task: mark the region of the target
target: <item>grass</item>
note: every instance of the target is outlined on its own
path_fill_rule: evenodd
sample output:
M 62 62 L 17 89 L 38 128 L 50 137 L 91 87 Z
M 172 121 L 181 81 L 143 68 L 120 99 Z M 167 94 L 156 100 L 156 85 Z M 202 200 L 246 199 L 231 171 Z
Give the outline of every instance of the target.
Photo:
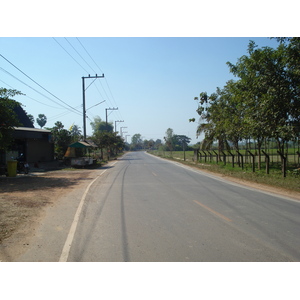
M 186 151 L 186 161 L 182 161 L 184 156 L 183 151 L 173 151 L 171 156 L 171 152 L 163 151 L 153 150 L 148 152 L 150 153 L 164 158 L 179 161 L 184 164 L 196 166 L 197 168 L 207 170 L 212 172 L 245 180 L 256 183 L 265 184 L 267 185 L 292 191 L 300 192 L 300 174 L 292 171 L 296 168 L 294 164 L 291 164 L 288 168 L 287 176 L 284 179 L 281 172 L 281 166 L 277 163 L 270 163 L 270 173 L 266 174 L 264 161 L 262 165 L 261 171 L 257 169 L 257 163 L 255 172 L 252 172 L 252 164 L 244 164 L 244 170 L 236 163 L 234 168 L 229 160 L 225 166 L 223 162 L 215 163 L 217 162 L 209 162 L 209 158 L 205 163 L 203 158 L 201 162 L 194 162 L 194 151 Z

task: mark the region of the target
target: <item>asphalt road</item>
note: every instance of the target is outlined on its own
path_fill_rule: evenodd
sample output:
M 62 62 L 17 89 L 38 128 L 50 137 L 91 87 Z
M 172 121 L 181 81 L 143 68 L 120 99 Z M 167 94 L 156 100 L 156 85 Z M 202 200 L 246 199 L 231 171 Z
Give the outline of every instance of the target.
M 97 176 L 85 190 L 79 191 L 73 197 L 78 197 L 76 207 L 66 208 L 69 217 L 56 216 L 55 225 L 60 228 L 51 233 L 48 229 L 48 239 L 49 247 L 46 245 L 24 255 L 21 260 L 39 261 L 128 262 L 209 262 L 300 261 L 300 202 L 263 192 L 226 181 L 189 167 L 155 157 L 143 152 L 128 153 L 107 169 L 98 171 Z
M 68 258 L 69 261 L 260 261 L 300 261 L 300 203 L 291 201 L 221 181 L 206 174 L 162 160 L 141 152 L 128 154 L 91 186 L 83 208 Z

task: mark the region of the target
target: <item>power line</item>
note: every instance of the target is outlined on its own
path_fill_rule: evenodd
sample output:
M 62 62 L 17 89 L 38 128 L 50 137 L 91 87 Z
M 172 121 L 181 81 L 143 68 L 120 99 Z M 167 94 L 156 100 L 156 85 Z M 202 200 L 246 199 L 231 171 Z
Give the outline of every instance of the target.
M 51 121 L 64 116 L 72 112 L 68 111 L 67 112 L 63 112 L 57 115 L 53 116 L 49 118 L 48 117 L 48 121 Z M 77 108 L 81 107 L 81 105 L 80 105 L 75 108 Z
M 79 38 L 76 37 L 77 40 L 80 44 L 87 54 L 91 59 L 100 71 L 103 73 L 103 72 L 99 66 L 96 62 L 92 57 L 84 46 L 79 39 Z M 115 100 L 110 88 L 110 87 L 106 78 L 104 78 L 109 91 L 111 95 L 115 105 L 118 106 L 116 100 Z M 113 105 L 113 104 L 110 100 L 102 84 L 102 82 L 99 82 L 101 85 L 106 95 L 109 102 Z M 121 117 L 121 119 L 123 119 L 120 113 L 119 113 Z M 96 73 L 95 70 L 94 72 Z
M 53 38 L 58 44 L 74 61 L 87 73 L 90 73 L 71 55 L 53 36 Z M 65 39 L 73 49 L 90 68 L 96 73 L 97 73 L 91 66 L 83 57 L 68 40 L 66 37 Z M 99 69 L 101 72 L 101 68 L 99 67 L 83 45 L 79 40 L 77 37 L 77 39 L 78 41 L 88 55 L 95 64 Z M 106 98 L 110 103 L 113 107 L 113 103 L 110 100 L 110 98 L 107 93 L 101 82 L 99 82 L 106 96 Z M 95 86 L 100 96 L 101 96 L 103 100 L 104 98 L 102 94 L 98 88 L 96 84 Z M 94 81 L 93 81 L 86 89 L 93 84 Z
M 74 60 L 86 73 L 90 73 L 74 58 L 57 40 L 53 37 L 53 38 L 60 47 Z
M 69 109 L 65 107 L 59 103 L 45 95 L 29 85 L 18 78 L 6 70 L 1 67 L 0 66 L 0 70 L 1 70 L 6 73 L 10 75 L 12 77 L 25 85 L 36 92 L 37 93 L 41 95 L 49 100 L 62 107 L 65 109 Z M 73 112 L 82 115 L 80 114 L 82 113 L 77 110 L 73 111 Z
M 88 55 L 98 68 L 101 72 L 102 74 L 103 72 L 101 69 L 94 60 L 83 45 L 77 37 L 76 38 L 77 40 L 81 45 L 85 51 Z M 94 72 L 96 73 L 95 70 Z
M 67 39 L 66 37 L 65 39 L 74 50 L 82 59 L 93 71 L 94 73 L 98 73 L 94 70 L 93 69 L 88 63 L 81 55 L 74 47 Z
M 63 103 L 67 106 L 73 110 L 74 110 L 80 113 L 79 111 L 75 109 L 71 106 L 56 96 L 50 92 L 45 88 L 38 83 L 34 80 L 21 70 L 17 67 L 11 62 L 7 59 L 1 54 L 0 55 L 3 59 L 4 59 L 15 68 L 24 75 L 36 84 L 41 88 L 51 95 L 52 96 L 58 100 Z
M 63 109 L 61 108 L 55 107 L 44 103 L 40 101 L 26 95 L 24 95 L 25 97 L 30 99 L 41 104 L 51 108 L 58 109 Z M 0 79 L 1 82 L 4 83 L 4 84 L 12 89 L 18 90 L 17 89 L 8 84 L 2 80 Z

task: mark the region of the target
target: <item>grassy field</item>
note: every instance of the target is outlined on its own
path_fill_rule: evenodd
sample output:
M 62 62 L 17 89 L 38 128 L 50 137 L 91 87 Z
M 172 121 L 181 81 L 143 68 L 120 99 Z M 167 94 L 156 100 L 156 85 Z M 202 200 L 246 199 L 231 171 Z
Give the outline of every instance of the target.
M 280 163 L 274 158 L 270 165 L 270 173 L 266 175 L 264 160 L 262 163 L 261 170 L 257 170 L 257 163 L 255 172 L 252 172 L 252 165 L 249 163 L 245 163 L 243 169 L 236 164 L 232 168 L 231 157 L 228 156 L 226 165 L 222 162 L 217 163 L 214 161 L 210 162 L 209 157 L 205 163 L 202 156 L 202 161 L 194 162 L 194 151 L 185 151 L 186 161 L 183 160 L 184 156 L 183 151 L 173 151 L 172 153 L 168 151 L 163 151 L 153 150 L 148 152 L 150 153 L 165 158 L 181 162 L 190 165 L 196 166 L 201 169 L 205 169 L 213 172 L 246 180 L 257 183 L 266 184 L 270 186 L 278 187 L 293 191 L 300 192 L 300 176 L 298 172 L 294 172 L 297 162 L 294 163 L 294 157 L 289 157 L 290 165 L 289 163 L 287 175 L 284 179 L 282 176 Z

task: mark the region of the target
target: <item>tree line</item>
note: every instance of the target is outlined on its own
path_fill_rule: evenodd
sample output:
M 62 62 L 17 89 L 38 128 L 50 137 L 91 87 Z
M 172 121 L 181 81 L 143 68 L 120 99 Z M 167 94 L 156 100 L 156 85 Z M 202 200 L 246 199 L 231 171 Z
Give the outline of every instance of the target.
M 147 140 L 143 140 L 141 134 L 134 134 L 131 139 L 131 144 L 129 145 L 129 149 L 132 150 L 157 150 L 168 151 L 172 152 L 173 151 L 192 150 L 195 149 L 188 146 L 191 140 L 190 138 L 184 135 L 179 135 L 175 134 L 173 129 L 172 128 L 168 128 L 165 133 L 164 142 L 160 139 L 157 139 L 155 142 L 153 139 Z
M 261 159 L 261 151 L 269 140 L 276 140 L 277 150 L 284 163 L 285 155 L 285 146 L 292 141 L 299 141 L 300 128 L 299 124 L 300 116 L 300 38 L 295 37 L 291 38 L 277 38 L 278 48 L 264 47 L 260 48 L 251 40 L 248 45 L 247 54 L 239 58 L 235 64 L 227 62 L 230 71 L 238 80 L 229 80 L 223 88 L 218 87 L 214 93 L 201 92 L 199 96 L 194 98 L 199 103 L 197 111 L 200 117 L 197 135 L 204 133 L 204 138 L 201 144 L 203 150 L 209 150 L 213 143 L 217 142 L 220 156 L 222 151 L 232 149 L 239 151 L 241 143 L 244 144 L 248 141 L 255 141 L 259 158 L 259 168 Z

